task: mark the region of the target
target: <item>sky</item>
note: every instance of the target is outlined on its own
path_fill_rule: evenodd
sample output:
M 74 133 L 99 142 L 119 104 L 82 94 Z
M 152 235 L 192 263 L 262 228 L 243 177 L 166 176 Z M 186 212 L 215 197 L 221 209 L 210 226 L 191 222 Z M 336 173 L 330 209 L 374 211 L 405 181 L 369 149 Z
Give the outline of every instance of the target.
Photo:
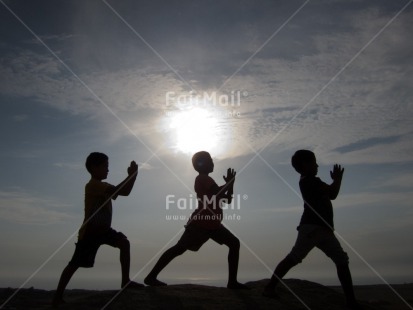
M 333 201 L 336 233 L 349 258 L 354 284 L 377 284 L 413 282 L 413 219 L 413 40 L 413 4 L 409 1 L 312 0 L 308 1 L 39 1 L 33 2 L 0 0 L 0 129 L 1 142 L 0 214 L 1 252 L 0 287 L 32 287 L 54 290 L 61 272 L 71 258 L 84 211 L 84 187 L 90 178 L 84 166 L 87 155 L 95 150 L 109 155 L 110 170 L 107 182 L 116 185 L 126 177 L 128 164 L 134 159 L 139 165 L 139 174 L 132 193 L 115 201 L 112 227 L 128 236 L 131 243 L 131 276 L 141 283 L 164 250 L 177 242 L 195 205 L 193 184 L 196 174 L 191 165 L 192 153 L 202 150 L 210 151 L 216 167 L 211 176 L 220 185 L 228 166 L 236 170 L 235 203 L 223 211 L 227 216 L 223 222 L 241 241 L 239 280 L 243 282 L 269 278 L 276 264 L 288 254 L 295 241 L 303 204 L 298 185 L 299 176 L 290 165 L 291 155 L 300 148 L 315 151 L 319 166 L 319 177 L 327 183 L 331 182 L 329 171 L 336 162 L 344 166 L 345 172 L 339 197 Z M 171 283 L 192 283 L 224 286 L 227 278 L 227 248 L 210 241 L 197 252 L 188 252 L 175 260 L 160 274 L 159 279 Z M 117 249 L 101 246 L 94 268 L 78 270 L 68 288 L 114 289 L 121 284 Z M 338 284 L 334 264 L 317 249 L 286 276 L 330 285 Z

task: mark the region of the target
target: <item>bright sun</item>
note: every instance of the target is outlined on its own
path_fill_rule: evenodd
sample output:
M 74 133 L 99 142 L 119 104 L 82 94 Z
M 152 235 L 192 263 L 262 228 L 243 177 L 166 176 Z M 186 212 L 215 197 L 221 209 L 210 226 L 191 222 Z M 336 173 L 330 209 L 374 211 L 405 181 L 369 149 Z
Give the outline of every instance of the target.
M 188 110 L 180 111 L 172 116 L 170 122 L 169 127 L 173 132 L 174 148 L 181 152 L 191 154 L 203 150 L 214 152 L 218 152 L 219 141 L 222 136 L 222 132 L 220 132 L 218 119 L 210 112 L 208 110 L 200 108 L 193 108 Z

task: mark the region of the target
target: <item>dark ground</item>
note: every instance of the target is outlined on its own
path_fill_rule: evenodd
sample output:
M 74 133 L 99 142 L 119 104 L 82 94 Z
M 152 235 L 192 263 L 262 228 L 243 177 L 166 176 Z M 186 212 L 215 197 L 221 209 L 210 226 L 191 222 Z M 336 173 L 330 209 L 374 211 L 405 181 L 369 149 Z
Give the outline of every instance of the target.
M 277 289 L 280 299 L 269 299 L 260 295 L 267 280 L 256 281 L 247 283 L 252 289 L 248 291 L 235 291 L 220 287 L 185 284 L 154 288 L 150 287 L 137 291 L 125 291 L 121 292 L 114 290 L 99 291 L 85 290 L 67 290 L 65 294 L 66 303 L 58 308 L 63 310 L 74 309 L 162 309 L 252 309 L 256 310 L 265 309 L 290 310 L 310 309 L 321 310 L 344 310 L 345 300 L 340 288 L 330 287 L 307 281 L 291 279 L 287 279 L 286 283 L 291 291 L 281 285 Z M 358 286 L 355 289 L 357 297 L 367 310 L 413 310 L 413 284 L 405 284 L 392 286 L 408 304 L 402 301 L 388 286 L 382 285 Z M 51 309 L 50 302 L 53 295 L 53 291 L 40 290 L 32 288 L 20 290 L 12 299 L 5 304 L 4 303 L 17 289 L 3 288 L 0 292 L 1 309 Z

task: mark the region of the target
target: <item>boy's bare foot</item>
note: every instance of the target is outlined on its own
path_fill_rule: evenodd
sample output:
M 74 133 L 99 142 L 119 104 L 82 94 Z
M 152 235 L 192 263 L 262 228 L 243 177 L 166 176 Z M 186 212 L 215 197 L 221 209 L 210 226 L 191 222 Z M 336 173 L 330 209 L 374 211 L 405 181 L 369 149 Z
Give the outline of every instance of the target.
M 273 288 L 271 288 L 265 287 L 263 293 L 262 291 L 262 296 L 269 298 L 275 299 L 279 299 L 279 296 L 278 295 Z
M 167 284 L 163 282 L 158 280 L 155 278 L 148 278 L 148 277 L 144 279 L 144 283 L 149 286 L 167 286 Z
M 228 289 L 237 290 L 250 290 L 250 288 L 244 284 L 237 282 L 233 282 L 235 283 L 228 283 L 227 287 Z
M 122 289 L 141 289 L 145 287 L 144 285 L 133 281 L 131 281 L 127 282 L 128 283 L 122 285 Z

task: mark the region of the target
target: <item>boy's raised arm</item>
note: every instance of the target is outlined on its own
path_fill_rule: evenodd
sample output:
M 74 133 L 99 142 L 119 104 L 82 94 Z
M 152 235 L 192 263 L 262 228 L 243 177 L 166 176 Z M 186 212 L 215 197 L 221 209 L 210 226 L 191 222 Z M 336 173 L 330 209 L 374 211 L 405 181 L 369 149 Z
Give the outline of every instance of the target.
M 136 178 L 138 174 L 138 166 L 135 161 L 132 161 L 130 165 L 127 170 L 128 174 L 128 176 L 120 183 L 113 190 L 116 195 L 127 196 L 130 194 L 134 185 Z
M 341 165 L 335 164 L 332 171 L 330 171 L 330 175 L 333 180 L 332 184 L 328 185 L 328 190 L 329 198 L 332 200 L 336 199 L 340 190 L 341 184 L 342 179 L 344 171 L 344 168 L 341 167 Z
M 235 180 L 236 173 L 234 169 L 230 168 L 228 168 L 226 177 L 225 174 L 223 177 L 226 183 L 223 186 L 219 187 L 217 193 L 218 199 L 226 199 L 226 203 L 229 204 L 232 202 L 233 194 L 233 188 Z

